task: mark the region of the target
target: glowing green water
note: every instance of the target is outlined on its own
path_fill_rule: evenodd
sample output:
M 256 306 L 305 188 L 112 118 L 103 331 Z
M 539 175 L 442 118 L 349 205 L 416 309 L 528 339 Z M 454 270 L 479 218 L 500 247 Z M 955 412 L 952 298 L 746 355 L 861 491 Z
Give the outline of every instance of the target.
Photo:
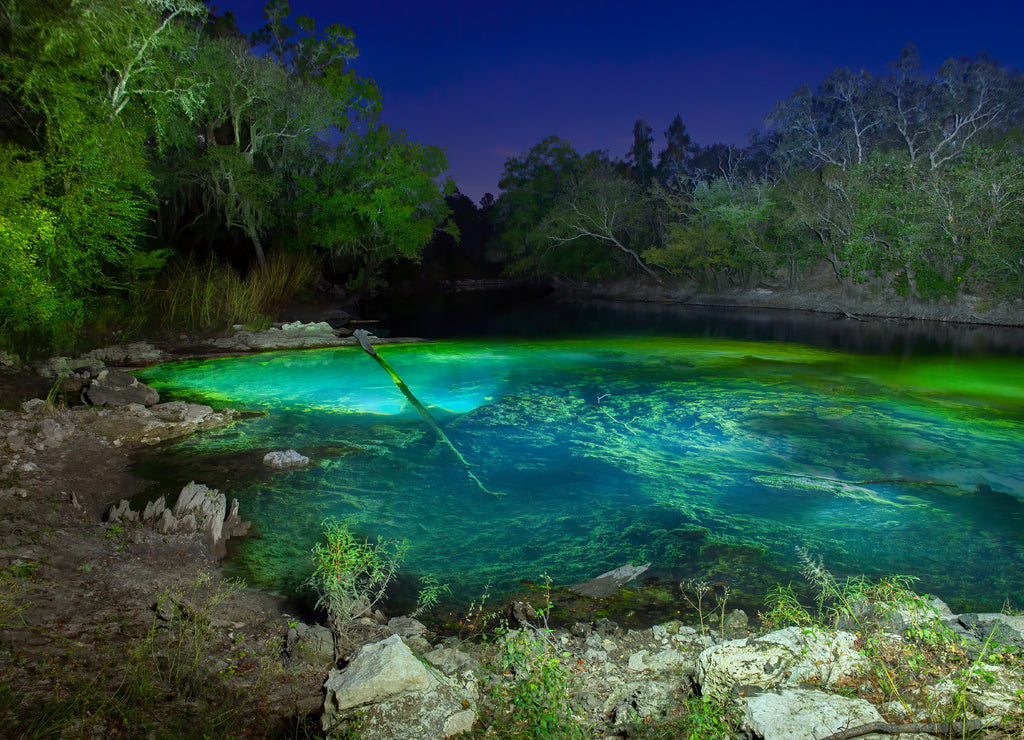
M 354 517 L 368 536 L 410 540 L 409 569 L 431 574 L 471 599 L 490 581 L 493 592 L 546 573 L 558 583 L 581 581 L 628 562 L 649 562 L 664 577 L 710 577 L 757 596 L 778 579 L 795 579 L 793 546 L 806 545 L 838 572 L 917 575 L 924 589 L 966 608 L 998 608 L 1005 599 L 1024 607 L 1024 450 L 1024 368 L 1017 359 L 900 358 L 854 355 L 787 344 L 695 339 L 648 338 L 518 343 L 458 341 L 386 346 L 382 353 L 436 417 L 488 488 L 506 493 L 499 499 L 481 492 L 410 407 L 379 366 L 356 348 L 279 353 L 221 360 L 167 364 L 143 373 L 164 395 L 268 413 L 183 444 L 176 463 L 187 481 L 203 457 L 242 451 L 295 448 L 313 459 L 311 468 L 281 474 L 259 468 L 244 486 L 230 490 L 263 535 L 243 543 L 236 561 L 254 581 L 277 586 L 300 579 L 325 516 Z

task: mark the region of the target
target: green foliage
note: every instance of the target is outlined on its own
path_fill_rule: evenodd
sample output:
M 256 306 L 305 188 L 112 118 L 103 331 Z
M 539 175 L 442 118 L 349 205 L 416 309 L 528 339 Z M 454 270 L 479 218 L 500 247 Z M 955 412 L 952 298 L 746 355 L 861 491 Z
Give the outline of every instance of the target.
M 765 597 L 766 612 L 758 614 L 762 624 L 766 630 L 774 630 L 792 626 L 808 626 L 813 624 L 815 620 L 807 610 L 799 601 L 791 584 L 783 585 L 777 583 Z
M 689 698 L 683 708 L 666 719 L 648 718 L 638 724 L 631 736 L 641 740 L 730 740 L 740 736 L 739 721 L 734 710 L 707 697 L 698 697 L 694 696 Z
M 805 576 L 816 589 L 817 615 L 812 615 L 797 603 L 790 588 L 777 590 L 765 625 L 782 626 L 785 622 L 835 627 L 856 632 L 859 650 L 869 660 L 862 691 L 875 704 L 897 702 L 914 721 L 947 722 L 966 729 L 973 711 L 971 693 L 995 679 L 993 665 L 1011 663 L 1019 669 L 1022 665 L 1020 651 L 998 644 L 990 633 L 973 659 L 967 656 L 965 641 L 946 625 L 931 602 L 909 589 L 915 579 L 905 576 L 890 576 L 875 582 L 859 576 L 838 582 L 820 560 L 813 558 L 805 549 L 797 548 Z M 935 697 L 930 690 L 940 682 L 951 690 Z M 893 634 L 890 626 L 902 627 L 906 635 Z
M 317 607 L 326 609 L 330 626 L 336 635 L 342 635 L 353 620 L 368 613 L 385 595 L 388 588 L 395 578 L 400 564 L 408 547 L 406 543 L 372 542 L 359 539 L 352 530 L 352 521 L 326 520 L 323 526 L 325 541 L 316 544 L 312 552 L 314 571 L 306 585 L 318 594 Z
M 503 632 L 499 638 L 499 669 L 503 678 L 494 687 L 488 709 L 493 715 L 484 719 L 484 723 L 504 738 L 527 740 L 582 738 L 584 733 L 571 714 L 569 680 L 568 674 L 554 648 L 531 628 Z
M 585 161 L 568 142 L 556 136 L 549 136 L 518 157 L 508 158 L 498 187 L 503 190 L 492 211 L 497 222 L 501 242 L 512 259 L 519 259 L 530 252 L 531 232 L 545 219 L 568 184 L 585 169 Z
M 294 239 L 299 243 L 316 244 L 336 258 L 345 260 L 362 270 L 363 290 L 371 287 L 376 272 L 383 263 L 401 259 L 418 260 L 423 248 L 450 215 L 443 188 L 437 184 L 437 177 L 448 167 L 443 150 L 409 141 L 403 132 L 378 124 L 353 143 L 331 163 L 312 175 L 300 178 L 298 183 L 302 190 L 300 206 L 308 215 L 298 226 Z
M 743 284 L 772 269 L 774 260 L 769 241 L 769 229 L 774 213 L 774 207 L 769 195 L 770 185 L 764 180 L 735 180 L 719 176 L 709 182 L 699 182 L 692 191 L 676 191 L 661 194 L 674 218 L 668 222 L 662 245 L 651 247 L 643 253 L 644 259 L 673 273 L 696 278 L 716 288 L 722 288 L 732 284 Z
M 265 248 L 288 244 L 307 254 L 320 246 L 343 251 L 374 267 L 386 259 L 414 257 L 448 215 L 436 178 L 446 166 L 441 150 L 416 144 L 378 124 L 381 97 L 374 83 L 356 75 L 348 66 L 357 53 L 351 30 L 335 24 L 318 29 L 308 16 L 292 17 L 288 2 L 270 2 L 264 12 L 267 24 L 248 41 L 227 18 L 218 19 L 198 0 L 81 0 L 75 3 L 10 1 L 3 6 L 4 44 L 0 52 L 0 91 L 8 102 L 0 114 L 7 137 L 0 147 L 0 270 L 0 341 L 68 345 L 76 340 L 87 300 L 99 292 L 128 297 L 134 310 L 171 245 L 221 246 L 234 231 L 246 237 L 261 268 L 268 262 Z M 164 250 L 145 241 L 156 234 Z M 324 205 L 338 194 L 346 202 Z
M 642 270 L 657 277 L 638 254 L 652 239 L 650 213 L 640 188 L 627 176 L 610 163 L 595 157 L 588 161 L 580 173 L 565 183 L 544 219 L 526 235 L 527 252 L 513 268 L 520 271 L 551 272 L 569 277 L 599 278 L 631 270 Z

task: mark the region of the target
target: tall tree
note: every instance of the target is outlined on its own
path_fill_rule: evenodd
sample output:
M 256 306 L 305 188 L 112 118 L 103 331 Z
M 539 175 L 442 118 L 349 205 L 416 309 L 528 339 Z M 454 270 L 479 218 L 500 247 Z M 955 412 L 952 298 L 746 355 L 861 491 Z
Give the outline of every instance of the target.
M 638 118 L 633 127 L 634 140 L 628 154 L 627 159 L 631 166 L 634 179 L 637 184 L 644 188 L 648 187 L 653 181 L 655 173 L 655 168 L 653 160 L 653 130 L 650 124 L 643 118 Z
M 656 169 L 657 178 L 663 184 L 669 187 L 678 187 L 684 180 L 693 176 L 693 166 L 692 159 L 698 149 L 687 131 L 680 115 L 677 114 L 665 133 L 666 143 L 666 148 L 660 152 Z
M 575 268 L 592 277 L 600 276 L 596 267 L 607 260 L 600 259 L 600 252 L 610 250 L 613 258 L 625 261 L 629 268 L 642 271 L 661 283 L 662 277 L 645 263 L 641 255 L 651 244 L 652 235 L 646 227 L 649 221 L 644 214 L 647 207 L 642 188 L 618 171 L 613 163 L 604 160 L 594 162 L 567 186 L 546 218 L 531 235 L 543 255 L 553 254 L 552 262 Z M 558 253 L 573 247 L 576 264 L 571 260 L 558 259 Z
M 549 136 L 520 156 L 507 158 L 499 185 L 501 192 L 492 210 L 492 215 L 499 230 L 501 243 L 514 260 L 528 253 L 530 233 L 546 216 L 563 190 L 584 168 L 584 160 L 567 141 L 556 136 Z

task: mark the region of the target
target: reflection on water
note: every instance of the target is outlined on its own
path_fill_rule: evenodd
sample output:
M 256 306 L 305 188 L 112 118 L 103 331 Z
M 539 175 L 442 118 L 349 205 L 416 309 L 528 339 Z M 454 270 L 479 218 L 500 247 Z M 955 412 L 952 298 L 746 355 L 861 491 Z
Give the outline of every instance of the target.
M 432 574 L 467 599 L 512 588 L 519 579 L 547 575 L 560 584 L 581 581 L 628 562 L 653 562 L 652 572 L 668 578 L 700 577 L 727 583 L 738 593 L 760 598 L 772 583 L 797 579 L 794 546 L 806 546 L 839 573 L 908 574 L 921 578 L 920 589 L 941 595 L 957 608 L 996 609 L 1006 600 L 1024 607 L 1024 465 L 1024 365 L 1008 356 L 858 354 L 791 343 L 690 336 L 614 337 L 539 341 L 467 340 L 384 346 L 381 351 L 435 416 L 487 487 L 506 494 L 498 499 L 479 490 L 374 362 L 355 347 L 162 365 L 144 373 L 163 395 L 268 412 L 264 415 L 177 445 L 161 469 L 177 472 L 167 489 L 210 473 L 209 460 L 258 460 L 267 449 L 295 448 L 315 461 L 305 470 L 274 474 L 256 465 L 230 488 L 262 535 L 241 544 L 234 564 L 255 582 L 281 588 L 302 579 L 324 517 L 353 518 L 367 535 L 411 542 L 407 564 L 412 571 Z

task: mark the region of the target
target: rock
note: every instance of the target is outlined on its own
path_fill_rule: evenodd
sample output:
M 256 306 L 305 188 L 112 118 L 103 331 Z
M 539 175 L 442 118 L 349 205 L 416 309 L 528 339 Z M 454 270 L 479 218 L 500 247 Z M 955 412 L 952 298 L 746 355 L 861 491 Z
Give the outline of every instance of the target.
M 476 670 L 479 666 L 479 661 L 470 655 L 457 649 L 445 647 L 437 647 L 424 655 L 425 659 L 448 675 L 454 675 L 465 670 Z
M 746 697 L 741 702 L 743 710 L 743 728 L 766 740 L 801 740 L 824 737 L 843 729 L 882 720 L 878 711 L 868 701 L 806 688 L 788 688 L 775 692 L 768 692 Z
M 31 415 L 37 415 L 45 412 L 49 405 L 44 399 L 34 398 L 26 401 L 21 404 L 21 407 L 24 412 Z
M 97 377 L 84 392 L 84 399 L 90 404 L 98 406 L 104 405 L 115 406 L 127 405 L 136 403 L 145 406 L 153 406 L 159 402 L 159 396 L 156 390 L 139 382 L 132 374 L 118 370 L 105 369 L 101 371 Z
M 242 520 L 238 513 L 238 499 L 233 499 L 229 512 L 225 496 L 216 490 L 190 482 L 180 493 L 173 509 L 168 509 L 163 497 L 147 504 L 140 517 L 143 522 L 154 526 L 163 534 L 184 534 L 201 533 L 210 552 L 216 559 L 226 556 L 226 542 L 229 538 L 247 535 L 251 523 Z M 107 523 L 132 522 L 140 520 L 139 513 L 131 510 L 128 500 L 122 500 L 108 511 Z
M 819 678 L 825 686 L 836 685 L 842 677 L 854 673 L 865 665 L 866 659 L 854 650 L 856 635 L 846 632 L 829 632 L 791 627 L 766 634 L 757 638 L 733 640 L 705 649 L 698 658 L 696 676 L 703 694 L 721 700 L 729 696 L 737 685 L 753 686 L 764 689 L 786 684 L 796 684 L 812 678 Z
M 307 625 L 301 622 L 289 629 L 286 640 L 286 651 L 291 659 L 315 665 L 330 665 L 334 663 L 335 657 L 334 637 L 329 628 L 319 625 Z
M 471 696 L 435 670 L 427 667 L 416 658 L 398 635 L 393 635 L 385 640 L 364 647 L 344 670 L 332 669 L 325 685 L 326 696 L 321 721 L 325 733 L 353 732 L 365 740 L 389 740 L 396 738 L 411 740 L 437 740 L 468 731 L 476 720 Z
M 130 344 L 110 346 L 103 348 L 94 349 L 79 358 L 79 362 L 83 361 L 94 360 L 104 363 L 112 363 L 134 365 L 147 365 L 161 361 L 166 357 L 164 353 L 147 342 L 135 342 Z
M 283 451 L 275 451 L 267 453 L 263 459 L 263 463 L 268 466 L 275 469 L 282 469 L 301 468 L 309 465 L 309 458 L 300 454 L 293 449 Z
M 621 587 L 646 571 L 652 564 L 648 563 L 641 566 L 625 565 L 596 577 L 586 582 L 570 586 L 569 590 L 581 595 L 601 599 L 609 597 Z
M 602 709 L 604 716 L 611 718 L 612 728 L 616 736 L 633 736 L 639 723 L 652 719 L 659 720 L 682 704 L 683 696 L 677 684 L 647 681 L 618 686 L 606 700 Z
M 226 496 L 209 487 L 191 481 L 180 493 L 171 513 L 178 522 L 174 528 L 180 531 L 201 531 L 212 555 L 217 558 L 222 558 L 226 553 L 226 540 L 233 536 L 240 536 L 248 532 L 249 524 L 241 522 L 237 515 L 238 505 L 237 499 L 233 500 L 231 514 L 227 512 Z M 229 517 L 238 521 L 228 521 L 228 528 L 224 526 Z
M 746 637 L 747 633 L 748 617 L 744 610 L 736 609 L 727 614 L 723 620 L 722 631 L 724 637 Z
M 534 623 L 539 617 L 533 606 L 527 602 L 517 600 L 512 602 L 508 607 L 507 612 L 509 617 L 517 623 Z
M 112 506 L 107 514 L 106 521 L 110 524 L 118 524 L 122 522 L 133 522 L 138 520 L 138 513 L 131 510 L 129 501 L 123 498 L 120 502 Z
M 195 432 L 226 426 L 239 418 L 239 413 L 229 408 L 215 413 L 209 406 L 173 402 L 165 404 L 158 404 L 150 408 L 137 404 L 119 407 L 116 411 L 102 407 L 76 407 L 71 410 L 74 423 L 82 429 L 105 437 L 117 445 L 128 443 L 152 444 Z
M 5 350 L 0 350 L 0 367 L 14 368 L 20 366 L 20 359 L 18 355 L 9 352 Z
M 393 633 L 405 638 L 417 636 L 422 636 L 427 630 L 426 626 L 414 618 L 405 616 L 391 618 L 387 623 L 388 629 Z

